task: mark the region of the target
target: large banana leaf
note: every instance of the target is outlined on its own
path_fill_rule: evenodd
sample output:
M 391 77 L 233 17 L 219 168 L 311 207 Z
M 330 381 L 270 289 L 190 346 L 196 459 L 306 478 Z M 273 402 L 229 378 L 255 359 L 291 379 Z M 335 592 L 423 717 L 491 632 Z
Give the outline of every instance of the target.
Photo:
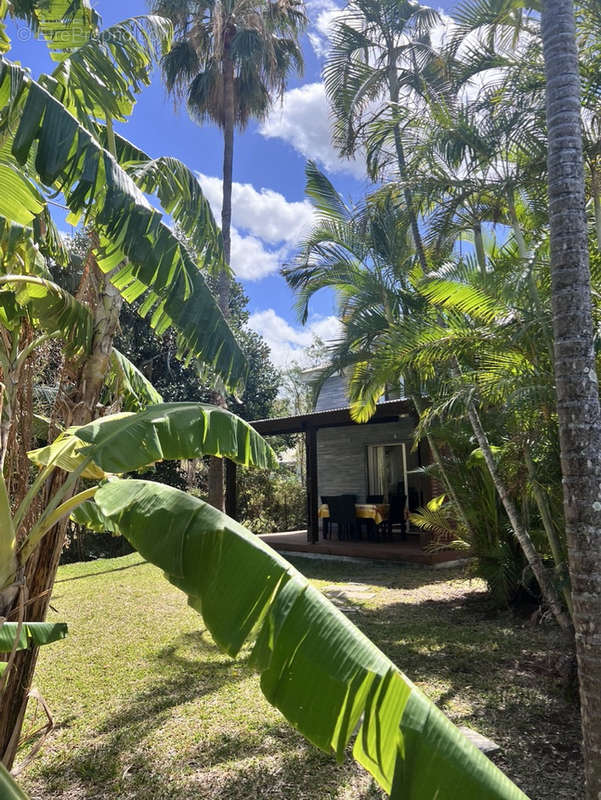
M 83 44 L 97 28 L 99 18 L 96 12 L 92 9 L 88 0 L 7 0 L 0 0 L 0 20 L 8 13 L 27 22 L 35 33 L 42 35 L 54 60 L 61 60 L 68 56 L 70 52 Z M 6 36 L 3 52 L 8 49 L 11 44 Z
M 87 41 L 92 33 L 97 29 L 99 22 L 99 17 L 90 4 L 89 0 L 28 0 L 17 2 L 12 1 L 17 15 L 26 17 L 35 30 L 39 31 L 46 42 L 52 57 L 55 61 L 61 61 Z
M 93 320 L 89 310 L 67 291 L 51 281 L 31 275 L 2 275 L 0 279 L 0 289 L 13 291 L 18 305 L 27 308 L 32 319 L 47 333 L 59 333 L 66 344 L 69 353 L 90 352 L 93 333 Z
M 103 121 L 108 118 L 125 121 L 132 111 L 136 101 L 135 95 L 151 82 L 152 69 L 171 47 L 172 25 L 167 19 L 153 15 L 142 15 L 127 19 L 99 32 L 91 30 L 90 37 L 57 66 L 50 77 L 40 78 L 40 82 L 88 129 L 94 129 L 98 120 Z
M 140 189 L 146 193 L 156 195 L 162 207 L 171 217 L 194 251 L 201 259 L 201 265 L 214 275 L 230 269 L 224 259 L 222 236 L 214 220 L 210 206 L 203 193 L 197 177 L 187 166 L 177 159 L 170 157 L 151 158 L 122 137 L 116 136 L 117 158 L 120 164 L 128 173 Z
M 66 637 L 68 630 L 67 623 L 29 622 L 24 622 L 21 628 L 17 646 L 18 650 L 26 649 L 30 646 L 40 646 L 50 644 Z M 18 627 L 18 622 L 4 622 L 0 627 L 0 653 L 10 653 L 14 645 Z
M 341 759 L 358 725 L 353 755 L 396 800 L 525 800 L 525 795 L 473 746 L 382 652 L 285 560 L 239 524 L 208 505 L 176 489 L 152 482 L 116 480 L 102 485 L 94 498 L 100 509 L 143 556 L 164 570 L 166 578 L 188 595 L 191 606 L 199 611 L 218 645 L 234 657 L 251 634 L 256 636 L 251 660 L 261 676 L 261 687 L 268 700 L 310 741 Z
M 71 428 L 63 433 L 49 446 L 29 452 L 29 457 L 36 464 L 42 466 L 52 463 L 68 471 L 74 471 L 85 459 L 92 458 L 84 476 L 100 478 L 105 473 L 122 473 L 134 471 L 165 459 L 188 459 L 208 455 L 226 457 L 241 465 L 274 468 L 278 465 L 276 456 L 264 439 L 246 422 L 225 409 L 200 403 L 166 403 L 152 406 L 138 413 L 124 413 L 107 416 L 79 428 Z
M 185 360 L 196 358 L 212 366 L 232 390 L 245 377 L 247 366 L 244 356 L 186 245 L 179 241 L 117 162 L 77 120 L 42 87 L 33 81 L 19 66 L 2 60 L 0 64 L 0 131 L 8 135 L 12 125 L 19 123 L 12 145 L 13 156 L 22 164 L 35 152 L 35 167 L 43 184 L 63 192 L 67 204 L 75 215 L 84 214 L 100 232 L 103 245 L 97 261 L 129 303 L 146 294 L 139 313 L 150 316 L 151 327 L 160 335 L 171 325 L 176 330 L 179 356 Z
M 19 787 L 0 761 L 0 797 L 3 800 L 28 800 L 27 796 Z
M 18 225 L 29 225 L 35 216 L 41 212 L 45 204 L 37 188 L 18 170 L 14 164 L 0 162 L 0 185 L 2 189 L 0 196 L 0 216 L 6 217 L 10 216 Z
M 10 48 L 10 40 L 6 32 L 6 27 L 4 21 L 8 13 L 8 0 L 0 0 L 0 54 L 7 52 Z
M 105 387 L 110 393 L 113 398 L 120 398 L 120 407 L 126 411 L 139 411 L 149 406 L 162 403 L 163 399 L 161 395 L 141 371 L 125 356 L 113 346 L 110 362 L 110 370 L 105 381 Z
M 70 517 L 73 522 L 83 526 L 89 530 L 96 533 L 110 533 L 117 537 L 120 533 L 118 526 L 113 521 L 103 515 L 98 505 L 91 500 L 87 500 L 75 508 Z

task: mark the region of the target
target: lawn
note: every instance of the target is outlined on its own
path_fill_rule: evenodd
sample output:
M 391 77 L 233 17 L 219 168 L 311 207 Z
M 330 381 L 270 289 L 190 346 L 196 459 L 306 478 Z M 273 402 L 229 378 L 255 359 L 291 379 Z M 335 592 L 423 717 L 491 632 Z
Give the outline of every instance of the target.
M 164 580 L 158 570 L 134 556 L 61 567 L 52 602 L 51 619 L 69 621 L 69 638 L 42 650 L 36 681 L 55 718 L 56 726 L 36 760 L 19 779 L 33 798 L 175 800 L 192 798 L 318 800 L 368 800 L 384 796 L 349 758 L 342 766 L 304 741 L 261 696 L 257 680 L 243 658 L 234 662 L 217 650 L 198 615 L 187 607 L 184 596 Z M 481 582 L 471 581 L 460 572 L 299 559 L 294 564 L 333 599 L 456 723 L 471 726 L 503 747 L 497 762 L 534 800 L 579 799 L 581 766 L 578 751 L 578 722 L 574 704 L 556 684 L 553 668 L 556 629 L 491 611 Z

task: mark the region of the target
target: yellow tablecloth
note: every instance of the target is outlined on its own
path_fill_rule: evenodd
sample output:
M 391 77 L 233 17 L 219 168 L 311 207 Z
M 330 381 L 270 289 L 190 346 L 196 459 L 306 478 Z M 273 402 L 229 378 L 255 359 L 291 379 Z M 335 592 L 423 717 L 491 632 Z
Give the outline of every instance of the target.
M 389 511 L 389 504 L 355 504 L 356 517 L 363 519 L 372 519 L 378 525 L 388 519 Z M 328 519 L 330 515 L 328 504 L 321 504 L 318 510 L 318 517 L 322 519 Z

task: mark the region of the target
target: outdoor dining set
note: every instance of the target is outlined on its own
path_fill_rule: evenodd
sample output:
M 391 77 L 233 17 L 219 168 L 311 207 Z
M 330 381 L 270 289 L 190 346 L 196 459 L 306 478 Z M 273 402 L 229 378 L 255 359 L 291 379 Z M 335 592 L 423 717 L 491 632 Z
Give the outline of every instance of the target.
M 332 538 L 334 528 L 338 540 L 360 540 L 365 536 L 368 541 L 391 540 L 398 534 L 403 541 L 407 538 L 406 506 L 406 498 L 404 494 L 391 494 L 385 503 L 383 495 L 368 495 L 364 503 L 357 502 L 357 496 L 352 494 L 344 494 L 333 496 L 322 496 L 317 516 L 322 520 L 322 531 L 324 539 Z

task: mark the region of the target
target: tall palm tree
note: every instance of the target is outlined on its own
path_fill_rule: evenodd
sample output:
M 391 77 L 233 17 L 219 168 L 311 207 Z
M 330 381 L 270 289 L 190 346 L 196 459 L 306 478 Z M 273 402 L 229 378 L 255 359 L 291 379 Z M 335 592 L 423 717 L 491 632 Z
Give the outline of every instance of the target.
M 587 227 L 585 215 L 585 192 L 582 142 L 579 65 L 572 0 L 545 0 L 542 5 L 542 30 L 546 77 L 547 119 L 549 145 L 548 160 L 548 178 L 551 239 L 551 262 L 555 367 L 567 535 L 568 539 L 581 700 L 585 763 L 586 799 L 591 800 L 601 797 L 601 415 L 594 349 Z
M 426 271 L 426 256 L 419 227 L 418 212 L 408 170 L 399 114 L 407 103 L 415 105 L 432 91 L 444 91 L 444 67 L 430 40 L 429 32 L 440 20 L 440 15 L 434 9 L 409 0 L 354 0 L 346 6 L 342 15 L 333 27 L 332 44 L 324 69 L 324 82 L 334 116 L 334 140 L 343 155 L 352 155 L 367 140 L 369 127 L 383 121 L 393 141 L 396 165 L 403 187 L 403 192 L 416 251 L 422 269 Z M 381 157 L 373 159 L 375 172 L 381 165 Z
M 231 245 L 231 216 L 234 128 L 244 129 L 251 119 L 264 119 L 275 97 L 282 96 L 291 69 L 302 72 L 303 62 L 298 37 L 306 23 L 303 0 L 252 0 L 222 0 L 218 3 L 207 0 L 154 0 L 151 4 L 153 11 L 172 20 L 175 32 L 175 44 L 162 62 L 164 78 L 168 91 L 177 99 L 185 99 L 191 116 L 200 123 L 207 121 L 217 124 L 223 132 L 223 192 L 221 222 L 226 264 L 230 265 Z M 220 510 L 224 509 L 223 464 L 222 459 L 212 459 L 209 472 L 209 502 Z M 218 299 L 223 312 L 227 315 L 229 300 L 229 274 L 224 269 L 218 279 Z M 214 401 L 225 405 L 224 392 L 217 390 Z

